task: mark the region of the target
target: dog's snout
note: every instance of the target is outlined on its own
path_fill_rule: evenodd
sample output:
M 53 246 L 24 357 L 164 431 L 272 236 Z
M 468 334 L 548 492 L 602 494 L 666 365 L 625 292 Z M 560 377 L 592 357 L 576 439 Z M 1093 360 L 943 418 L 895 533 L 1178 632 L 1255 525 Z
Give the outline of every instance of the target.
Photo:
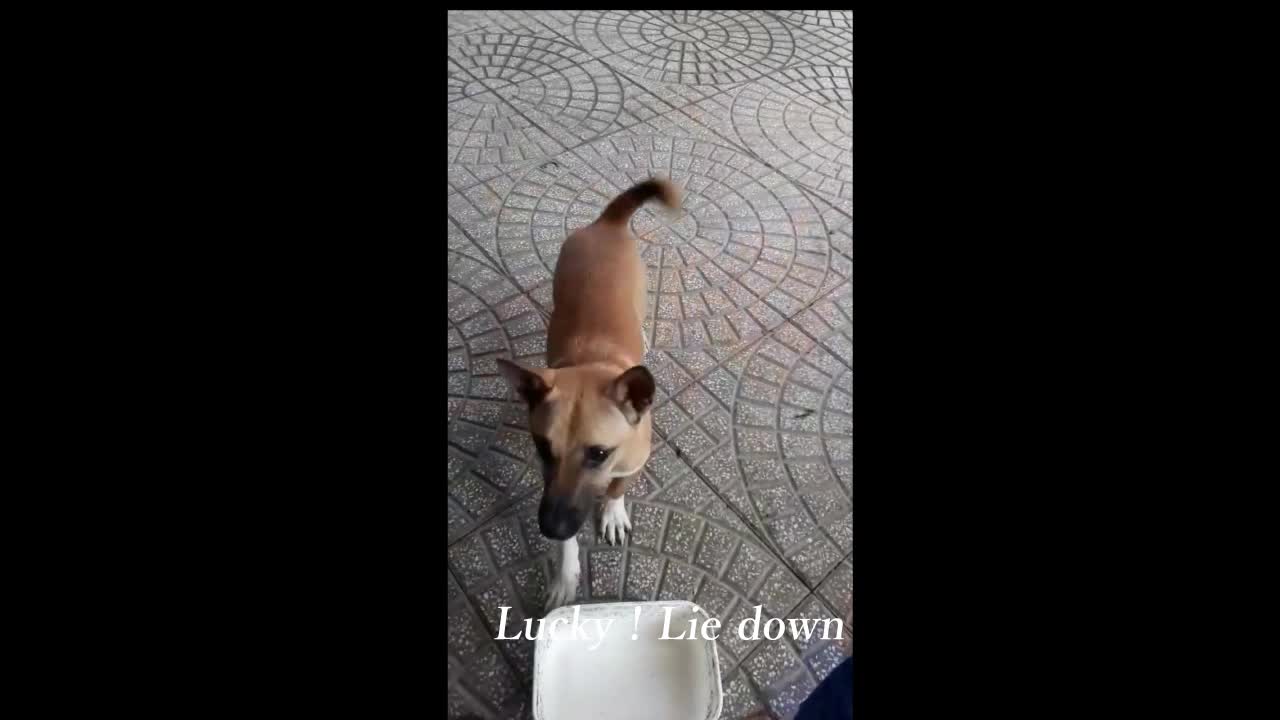
M 539 525 L 541 533 L 546 537 L 550 539 L 563 541 L 573 537 L 583 524 L 584 514 L 567 502 L 544 496 L 539 509 Z
M 541 524 L 541 528 L 543 535 L 550 539 L 561 541 L 567 540 L 575 535 L 580 524 L 576 525 L 567 519 L 560 519 L 551 522 Z

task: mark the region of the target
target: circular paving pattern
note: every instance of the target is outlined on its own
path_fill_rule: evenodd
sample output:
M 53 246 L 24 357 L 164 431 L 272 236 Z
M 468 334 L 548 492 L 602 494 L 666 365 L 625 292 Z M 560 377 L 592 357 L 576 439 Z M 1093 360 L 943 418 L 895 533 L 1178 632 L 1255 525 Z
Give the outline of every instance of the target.
M 785 66 L 794 54 L 793 38 L 785 25 L 769 15 L 730 11 L 588 11 L 580 13 L 574 22 L 573 35 L 584 48 L 596 55 L 607 54 L 606 60 L 626 73 L 653 80 L 686 84 L 721 84 L 748 81 Z
M 852 67 L 842 65 L 801 65 L 784 70 L 772 76 L 772 81 L 796 92 L 807 96 L 811 99 L 829 106 L 835 111 L 844 115 L 852 115 L 853 89 Z
M 732 441 L 698 463 L 698 472 L 766 534 L 800 576 L 816 585 L 852 550 L 852 441 L 853 419 L 851 353 L 852 348 L 851 299 L 847 285 L 817 303 L 794 322 L 788 322 L 729 365 L 739 368 L 732 398 Z
M 461 11 L 449 10 L 446 15 L 449 35 L 456 35 L 481 30 L 493 24 L 494 18 L 485 11 Z
M 841 392 L 833 389 L 843 369 L 831 354 L 815 347 L 815 351 L 794 359 L 791 367 L 781 368 L 760 354 L 753 358 L 735 401 L 735 435 L 739 470 L 761 525 L 800 574 L 816 584 L 852 549 L 850 490 L 838 478 L 830 459 L 833 454 L 844 464 L 843 443 L 850 441 L 847 430 L 842 436 L 838 429 L 851 423 L 851 417 L 828 405 L 827 396 Z M 763 375 L 783 374 L 782 386 L 758 389 L 768 384 Z M 761 392 L 781 399 L 770 408 L 758 403 Z M 759 448 L 770 447 L 770 457 L 755 455 Z M 783 458 L 779 461 L 773 448 L 780 448 Z
M 501 99 L 508 102 L 540 127 L 568 132 L 579 140 L 591 139 L 608 130 L 621 112 L 623 92 L 620 80 L 607 66 L 565 43 L 547 38 L 507 34 L 476 34 L 459 39 L 453 45 L 451 54 L 454 61 L 475 79 L 463 89 L 464 97 Z
M 447 109 L 449 164 L 472 167 L 495 166 L 494 172 L 501 172 L 501 166 L 520 163 L 560 152 L 563 148 L 552 138 L 523 117 L 493 92 L 479 89 L 468 83 L 461 88 L 456 100 L 450 102 Z M 475 93 L 468 96 L 461 93 L 468 89 Z
M 501 102 L 500 98 L 489 90 L 482 82 L 473 80 L 467 83 L 463 88 L 461 95 L 463 97 L 477 98 L 477 102 L 489 104 L 495 104 Z
M 853 28 L 853 15 L 851 11 L 836 11 L 814 10 L 812 11 L 773 11 L 772 14 L 786 21 L 797 25 L 842 28 Z
M 460 535 L 520 492 L 536 486 L 539 481 L 525 474 L 531 447 L 525 427 L 527 412 L 498 373 L 494 358 L 512 358 L 534 364 L 542 364 L 545 347 L 545 327 L 542 316 L 519 290 L 496 271 L 474 259 L 449 250 L 448 321 L 448 475 L 449 497 L 448 526 L 451 539 Z
M 793 573 L 695 476 L 689 474 L 644 498 L 627 494 L 626 504 L 633 529 L 624 544 L 612 547 L 597 538 L 597 517 L 590 518 L 578 534 L 581 570 L 576 603 L 628 600 L 691 600 L 729 627 L 754 614 L 754 605 L 763 605 L 763 617 L 787 617 L 808 592 Z M 475 532 L 448 548 L 449 568 L 495 629 L 501 605 L 511 607 L 508 624 L 542 616 L 550 582 L 556 577 L 554 563 L 558 560 L 553 544 L 541 535 L 537 521 L 538 495 L 524 499 L 480 526 Z M 726 670 L 750 653 L 760 642 L 722 636 L 718 647 Z M 532 670 L 531 648 L 516 641 L 499 643 L 517 668 L 525 672 Z
M 836 73 L 842 68 L 822 67 L 808 67 L 789 71 L 775 80 L 748 84 L 738 91 L 732 103 L 731 117 L 734 129 L 740 140 L 784 174 L 828 197 L 852 198 L 853 163 L 852 103 L 839 99 L 842 92 L 851 97 L 852 90 L 847 77 Z
M 527 291 L 550 283 L 561 245 L 569 233 L 594 221 L 611 199 L 631 185 L 653 175 L 668 176 L 685 186 L 683 208 L 671 219 L 661 209 L 641 208 L 631 222 L 649 271 L 651 348 L 678 348 L 733 345 L 756 338 L 815 299 L 829 272 L 829 244 L 822 216 L 802 191 L 759 162 L 728 147 L 691 140 L 639 136 L 616 138 L 562 156 L 523 175 L 504 200 L 497 221 L 498 253 L 506 271 Z
M 835 472 L 836 478 L 843 484 L 848 495 L 852 495 L 851 473 L 843 470 L 852 468 L 852 371 L 846 368 L 836 376 L 824 397 L 820 414 L 820 433 L 826 458 Z

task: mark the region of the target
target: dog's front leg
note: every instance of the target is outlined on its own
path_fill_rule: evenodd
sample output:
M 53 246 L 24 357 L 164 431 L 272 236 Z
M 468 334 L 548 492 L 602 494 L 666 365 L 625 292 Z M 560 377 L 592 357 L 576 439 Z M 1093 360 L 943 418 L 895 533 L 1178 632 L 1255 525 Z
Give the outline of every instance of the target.
M 559 557 L 556 568 L 557 573 L 549 589 L 546 611 L 548 612 L 575 600 L 580 572 L 577 537 L 575 536 L 559 543 Z
M 631 524 L 625 508 L 624 499 L 625 490 L 638 475 L 638 471 L 631 476 L 615 479 L 610 485 L 607 491 L 601 514 L 600 531 L 604 539 L 611 545 L 623 543 L 631 529 Z

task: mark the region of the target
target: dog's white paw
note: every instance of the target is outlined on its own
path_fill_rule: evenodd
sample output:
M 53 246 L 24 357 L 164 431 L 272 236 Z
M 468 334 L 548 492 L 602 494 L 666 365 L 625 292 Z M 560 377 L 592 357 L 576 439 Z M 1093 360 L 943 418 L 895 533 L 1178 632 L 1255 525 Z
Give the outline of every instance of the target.
M 559 607 L 572 603 L 576 596 L 579 574 L 578 570 L 574 569 L 572 573 L 558 573 L 550 586 L 545 611 L 549 612 Z
M 611 499 L 604 504 L 601 516 L 600 529 L 602 537 L 611 545 L 619 545 L 623 543 L 631 526 L 624 504 L 623 497 Z

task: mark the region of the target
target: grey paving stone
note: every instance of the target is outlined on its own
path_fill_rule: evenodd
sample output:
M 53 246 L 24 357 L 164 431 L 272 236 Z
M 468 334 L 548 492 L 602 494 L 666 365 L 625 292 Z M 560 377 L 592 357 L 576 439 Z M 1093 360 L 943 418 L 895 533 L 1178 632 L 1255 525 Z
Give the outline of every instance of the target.
M 670 110 L 669 106 L 642 86 L 618 74 L 609 66 L 582 53 L 579 49 L 556 40 L 523 36 L 495 36 L 502 44 L 484 46 L 484 50 L 507 55 L 485 59 L 489 64 L 471 71 L 484 79 L 485 86 L 564 147 L 571 148 L 606 134 L 656 117 Z
M 718 85 L 696 84 L 684 84 L 676 82 L 667 82 L 642 76 L 624 75 L 628 80 L 645 89 L 670 109 L 678 109 L 720 95 L 743 83 L 733 83 Z
M 762 701 L 756 688 L 750 684 L 745 672 L 735 668 L 726 676 L 722 677 L 723 700 L 721 717 L 728 719 L 760 718 L 762 713 L 766 712 L 766 703 Z
M 555 36 L 565 40 L 564 33 L 557 30 L 567 28 L 572 22 L 573 14 L 561 11 L 472 10 L 468 11 L 449 11 L 449 36 L 471 32 L 482 31 Z
M 465 97 L 467 93 L 469 83 L 471 83 L 473 79 L 454 59 L 450 58 L 447 60 L 448 74 L 448 90 L 447 97 L 449 103 L 453 103 Z
M 846 641 L 848 635 L 847 612 L 834 612 L 814 594 L 804 599 L 791 614 L 791 618 L 813 620 L 812 633 L 806 636 L 803 627 L 798 634 L 788 634 L 787 641 L 801 658 L 809 658 L 822 653 L 827 646 L 833 648 L 840 654 L 845 654 L 848 649 Z M 826 667 L 820 674 L 815 674 L 815 679 L 820 681 L 832 667 Z M 811 671 L 815 664 L 810 664 Z M 790 626 L 788 630 L 796 630 Z
M 797 62 L 813 64 L 852 67 L 853 28 L 843 27 L 827 27 L 807 23 L 801 24 L 786 22 L 787 26 L 791 31 L 795 40 Z
M 630 75 L 651 80 L 694 85 L 715 85 L 744 82 L 786 65 L 795 53 L 793 37 L 787 25 L 767 13 L 746 11 L 584 11 L 575 18 L 573 36 L 584 49 Z
M 765 706 L 778 717 L 789 717 L 827 675 L 847 658 L 847 645 L 843 631 L 843 621 L 836 623 L 838 617 L 814 596 L 809 596 L 787 615 L 783 634 L 780 639 L 759 642 L 735 669 L 730 670 L 722 682 L 726 689 L 726 706 L 730 700 L 729 685 L 735 686 L 732 695 L 735 708 Z M 804 621 L 809 621 L 807 634 Z
M 465 260 L 487 266 L 491 269 L 497 270 L 498 263 L 495 258 L 494 252 L 496 248 L 491 247 L 487 248 L 474 241 L 451 216 L 447 221 L 447 237 L 449 249 L 454 252 L 449 253 L 448 266 L 451 272 L 456 263 Z
M 447 696 L 447 718 L 507 718 L 519 716 L 529 701 L 520 677 L 491 639 L 489 629 L 461 595 L 450 601 L 448 612 L 448 661 L 450 669 L 450 681 Z
M 567 148 L 611 130 L 618 119 L 623 99 L 622 82 L 610 68 L 573 46 L 555 37 L 498 33 L 472 33 L 451 44 L 452 58 L 473 80 L 464 87 L 462 97 L 498 98 Z
M 784 678 L 793 677 L 802 671 L 802 664 L 792 649 L 779 639 L 775 638 L 763 643 L 741 664 L 757 687 L 770 687 L 780 683 Z
M 853 101 L 853 86 L 852 67 L 845 65 L 797 64 L 772 74 L 763 80 L 774 84 L 781 83 L 812 101 L 822 103 L 846 112 L 850 111 L 847 105 Z
M 448 34 L 452 36 L 482 30 L 490 25 L 492 21 L 490 14 L 480 11 L 459 11 L 449 10 L 448 15 Z
M 503 201 L 493 228 L 502 267 L 521 288 L 531 291 L 548 284 L 566 234 L 593 221 L 616 194 L 654 174 L 666 175 L 685 186 L 684 208 L 672 218 L 659 209 L 643 208 L 633 217 L 633 228 L 641 242 L 641 253 L 650 269 L 651 346 L 660 349 L 688 349 L 712 346 L 733 347 L 757 338 L 818 297 L 832 270 L 828 231 L 819 208 L 799 188 L 751 156 L 725 144 L 626 131 L 577 148 L 518 176 Z M 474 233 L 485 237 L 485 228 Z
M 843 285 L 749 349 L 739 375 L 726 374 L 722 381 L 735 384 L 729 403 L 734 432 L 730 443 L 719 447 L 696 464 L 697 473 L 754 526 L 766 534 L 774 548 L 811 587 L 820 582 L 852 549 L 852 386 L 851 353 L 851 297 Z M 720 376 L 708 375 L 708 383 L 721 381 Z
M 450 177 L 455 187 L 463 187 L 519 168 L 564 150 L 565 146 L 535 124 L 510 102 L 503 98 L 503 93 L 516 94 L 522 82 L 536 84 L 533 72 L 573 71 L 573 61 L 563 55 L 577 51 L 556 39 L 485 32 L 474 32 L 452 37 L 448 40 L 449 94 L 447 113 Z M 506 62 L 512 60 L 510 53 L 536 55 L 538 61 L 520 56 L 516 68 L 507 69 Z
M 540 480 L 527 469 L 533 448 L 523 428 L 526 411 L 497 372 L 494 358 L 501 357 L 540 363 L 545 351 L 545 326 L 541 315 L 513 284 L 498 271 L 475 258 L 449 250 L 448 398 L 449 402 L 448 487 L 448 525 L 450 541 L 472 529 L 475 524 L 515 498 L 540 486 Z
M 852 90 L 850 69 L 830 66 L 804 66 L 784 70 L 745 86 L 734 93 L 731 108 L 731 120 L 738 142 L 778 169 L 781 174 L 829 199 L 851 198 L 853 177 L 852 156 Z
M 448 577 L 447 588 L 447 596 L 448 604 L 451 605 L 463 595 L 460 587 L 450 572 Z
M 851 392 L 852 372 L 840 372 L 837 361 L 847 369 L 852 367 L 852 324 L 853 320 L 852 285 L 846 282 L 840 285 L 793 319 L 795 327 L 803 330 L 808 337 L 815 339 L 828 353 L 816 353 L 812 361 L 838 375 L 837 386 L 840 391 L 828 400 L 833 406 L 847 414 L 851 412 L 852 404 Z M 779 331 L 780 336 L 791 328 L 784 328 Z
M 787 23 L 807 27 L 819 27 L 853 29 L 853 11 L 807 10 L 798 11 L 771 11 L 772 14 Z
M 828 213 L 829 240 L 832 250 L 848 262 L 848 264 L 833 259 L 833 265 L 842 276 L 850 278 L 852 274 L 853 248 L 853 230 L 851 217 L 841 217 L 838 212 Z
M 803 585 L 700 480 L 687 471 L 681 480 L 655 490 L 649 497 L 627 495 L 634 533 L 622 547 L 597 542 L 595 518 L 579 532 L 581 567 L 578 601 L 584 603 L 619 600 L 684 599 L 694 601 L 723 622 L 752 616 L 756 605 L 763 606 L 764 617 L 784 616 L 808 595 Z M 502 604 L 512 608 L 508 624 L 542 616 L 546 588 L 552 577 L 554 547 L 539 535 L 535 514 L 539 497 L 535 494 L 503 511 L 448 550 L 449 571 L 460 582 L 462 593 L 479 608 L 490 630 L 496 630 Z M 521 641 L 492 641 L 517 673 L 531 670 L 530 651 Z M 735 664 L 760 643 L 724 640 L 727 661 Z
M 818 587 L 816 592 L 823 600 L 829 609 L 839 617 L 844 617 L 849 614 L 852 606 L 853 576 L 853 569 L 850 561 L 847 557 L 838 565 Z
M 834 248 L 838 249 L 840 255 L 848 260 L 852 259 L 852 249 L 847 245 L 840 247 L 841 239 L 836 235 L 840 233 L 850 238 L 853 234 L 852 228 L 853 202 L 852 198 L 824 198 L 801 184 L 804 190 L 821 210 L 825 222 L 829 230 L 830 240 Z M 851 277 L 851 263 L 846 263 L 840 269 L 840 274 L 847 279 Z
M 830 202 L 852 208 L 852 101 L 851 68 L 826 65 L 801 65 L 785 68 L 707 99 L 685 105 L 679 112 L 691 120 L 709 128 L 729 142 L 774 167 L 782 176 Z
M 472 93 L 447 105 L 448 142 L 449 146 L 448 159 L 450 166 L 464 167 L 474 179 L 482 180 L 519 168 L 563 150 L 563 146 L 545 132 L 536 126 L 493 92 L 473 89 Z
M 770 710 L 779 718 L 791 718 L 799 708 L 800 704 L 811 695 L 817 686 L 810 676 L 806 674 L 801 674 L 793 680 L 767 690 Z
M 536 164 L 545 156 L 656 117 L 672 108 L 640 85 L 617 74 L 615 70 L 543 28 L 541 35 L 477 32 L 451 39 L 449 67 L 451 149 L 450 176 L 452 187 L 462 190 L 496 177 L 501 171 Z

